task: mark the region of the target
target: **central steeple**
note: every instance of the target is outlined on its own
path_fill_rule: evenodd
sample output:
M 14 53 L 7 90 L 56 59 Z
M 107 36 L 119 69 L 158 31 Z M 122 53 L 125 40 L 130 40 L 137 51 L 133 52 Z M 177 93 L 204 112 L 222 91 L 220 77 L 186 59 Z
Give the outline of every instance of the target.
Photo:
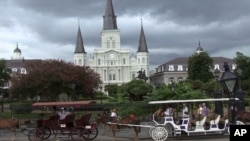
M 103 17 L 103 30 L 108 30 L 117 29 L 116 15 L 115 15 L 113 6 L 112 1 L 113 0 L 107 0 L 105 15 Z

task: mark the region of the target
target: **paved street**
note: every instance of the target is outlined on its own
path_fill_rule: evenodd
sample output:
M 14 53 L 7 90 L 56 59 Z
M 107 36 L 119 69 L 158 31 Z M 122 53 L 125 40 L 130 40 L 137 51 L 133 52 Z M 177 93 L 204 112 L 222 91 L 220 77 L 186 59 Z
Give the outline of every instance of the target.
M 171 141 L 186 140 L 192 141 L 197 140 L 197 141 L 201 140 L 208 141 L 229 141 L 229 136 L 225 135 L 222 135 L 218 136 L 209 136 L 197 137 L 199 136 L 194 137 L 182 138 L 183 137 L 175 138 L 168 138 L 167 141 Z M 132 128 L 131 129 L 127 128 L 128 129 L 122 129 L 121 131 L 117 132 L 117 140 L 115 141 L 134 141 L 134 132 Z M 103 135 L 103 130 L 100 126 L 98 137 L 93 141 L 112 141 L 112 134 L 109 132 L 108 131 L 106 135 Z M 142 128 L 142 132 L 139 135 L 139 140 L 142 141 L 155 141 L 149 136 L 148 132 L 148 128 Z M 1 131 L 0 141 L 11 141 L 13 134 L 13 133 L 3 130 L 5 131 Z M 52 135 L 47 141 L 71 141 L 71 139 L 66 136 L 62 137 L 63 136 L 57 135 L 60 137 L 56 138 L 55 139 Z M 24 135 L 19 132 L 18 132 L 16 137 L 16 141 L 26 141 L 28 140 L 27 136 Z

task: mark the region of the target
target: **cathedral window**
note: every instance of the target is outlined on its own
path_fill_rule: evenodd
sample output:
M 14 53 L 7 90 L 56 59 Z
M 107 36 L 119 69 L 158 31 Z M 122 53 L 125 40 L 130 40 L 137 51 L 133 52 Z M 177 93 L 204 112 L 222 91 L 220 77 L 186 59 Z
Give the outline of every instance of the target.
M 116 75 L 114 73 L 110 73 L 109 76 L 109 80 L 111 81 L 116 80 Z
M 124 57 L 123 60 L 123 64 L 126 64 L 126 61 Z
M 112 48 L 115 48 L 115 41 L 112 41 Z
M 98 59 L 98 65 L 101 65 L 101 61 L 102 60 Z
M 145 61 L 145 58 L 142 58 L 142 62 L 144 65 Z
M 107 41 L 107 48 L 110 48 L 110 41 Z
M 80 59 L 79 58 L 78 62 L 79 60 L 78 65 L 82 65 L 82 60 Z
M 140 58 L 138 58 L 138 64 L 140 64 Z

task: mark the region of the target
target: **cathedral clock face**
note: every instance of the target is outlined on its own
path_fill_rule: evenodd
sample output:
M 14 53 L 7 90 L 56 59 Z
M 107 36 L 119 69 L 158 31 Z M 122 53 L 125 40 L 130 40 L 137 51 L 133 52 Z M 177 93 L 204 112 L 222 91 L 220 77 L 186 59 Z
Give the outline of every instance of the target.
M 109 56 L 112 60 L 115 56 L 112 52 Z

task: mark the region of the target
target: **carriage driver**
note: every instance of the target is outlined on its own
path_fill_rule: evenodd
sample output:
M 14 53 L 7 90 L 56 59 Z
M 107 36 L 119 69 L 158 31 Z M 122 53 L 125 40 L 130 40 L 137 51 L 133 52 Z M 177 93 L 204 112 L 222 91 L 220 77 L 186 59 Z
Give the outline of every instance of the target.
M 118 116 L 115 109 L 112 109 L 111 111 L 110 120 L 111 122 L 117 119 Z

